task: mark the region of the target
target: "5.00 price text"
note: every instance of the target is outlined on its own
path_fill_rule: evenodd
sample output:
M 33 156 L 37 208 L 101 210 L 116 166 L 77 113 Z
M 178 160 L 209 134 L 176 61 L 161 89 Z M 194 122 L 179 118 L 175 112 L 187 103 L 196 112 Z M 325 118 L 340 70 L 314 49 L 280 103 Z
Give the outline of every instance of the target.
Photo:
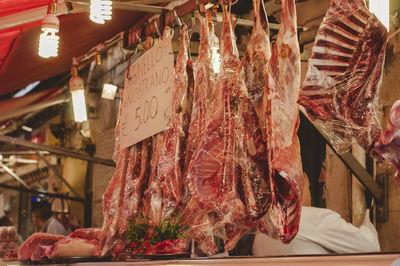
M 158 100 L 155 95 L 150 98 L 152 99 L 146 99 L 144 102 L 143 106 L 140 106 L 136 108 L 135 115 L 135 124 L 136 126 L 134 130 L 135 131 L 139 130 L 141 126 L 146 124 L 148 121 L 153 119 L 157 117 L 158 111 Z

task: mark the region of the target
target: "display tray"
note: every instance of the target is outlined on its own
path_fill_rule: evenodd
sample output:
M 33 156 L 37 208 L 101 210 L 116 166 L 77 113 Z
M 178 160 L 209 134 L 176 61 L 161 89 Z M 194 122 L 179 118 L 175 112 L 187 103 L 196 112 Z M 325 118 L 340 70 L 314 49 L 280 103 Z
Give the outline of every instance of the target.
M 97 257 L 80 257 L 62 258 L 58 258 L 48 259 L 48 258 L 37 261 L 25 260 L 21 260 L 22 264 L 33 265 L 38 265 L 59 264 L 67 264 L 83 262 L 108 262 L 112 260 L 112 259 L 111 255 L 110 257 L 105 257 L 101 258 Z
M 80 257 L 62 258 L 54 258 L 52 259 L 53 263 L 60 264 L 66 264 L 82 262 L 108 262 L 112 260 L 112 257 L 110 256 L 108 257 L 101 257 L 103 258 L 97 257 Z
M 183 253 L 179 254 L 167 254 L 147 255 L 133 255 L 127 256 L 125 261 L 129 261 L 146 260 L 170 260 L 183 259 L 190 258 L 190 253 Z

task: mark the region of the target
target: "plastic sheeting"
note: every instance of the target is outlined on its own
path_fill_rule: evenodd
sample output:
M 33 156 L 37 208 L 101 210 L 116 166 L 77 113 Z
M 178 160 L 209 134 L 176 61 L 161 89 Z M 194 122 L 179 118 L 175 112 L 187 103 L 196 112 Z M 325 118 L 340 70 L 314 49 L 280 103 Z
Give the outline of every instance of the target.
M 299 103 L 304 106 L 311 117 L 316 119 L 316 123 L 329 138 L 337 153 L 344 153 L 350 149 L 354 138 L 368 152 L 374 155 L 372 149 L 379 136 L 380 130 L 379 122 L 380 111 L 379 94 L 387 37 L 387 30 L 379 21 L 376 16 L 368 11 L 363 0 L 351 1 L 331 0 L 331 4 L 320 26 L 309 62 L 307 74 L 300 94 Z

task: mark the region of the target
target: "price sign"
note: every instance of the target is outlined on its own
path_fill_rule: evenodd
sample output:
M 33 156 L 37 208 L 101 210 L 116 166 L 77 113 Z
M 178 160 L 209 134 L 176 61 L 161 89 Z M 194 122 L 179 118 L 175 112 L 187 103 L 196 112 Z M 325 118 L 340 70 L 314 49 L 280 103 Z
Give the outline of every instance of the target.
M 174 85 L 174 57 L 172 51 L 171 38 L 166 38 L 146 52 L 129 67 L 126 74 L 122 105 L 120 140 L 122 148 L 126 148 L 166 129 L 171 111 L 172 93 Z

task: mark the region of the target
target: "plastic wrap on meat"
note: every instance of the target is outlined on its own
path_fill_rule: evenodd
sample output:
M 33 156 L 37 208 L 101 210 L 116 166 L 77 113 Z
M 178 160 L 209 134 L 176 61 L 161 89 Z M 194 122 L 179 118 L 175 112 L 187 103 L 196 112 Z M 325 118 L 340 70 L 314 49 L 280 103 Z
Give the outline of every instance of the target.
M 119 234 L 122 235 L 125 233 L 128 225 L 128 218 L 132 218 L 138 209 L 138 204 L 135 193 L 137 188 L 136 185 L 136 180 L 140 175 L 135 175 L 140 169 L 140 159 L 142 144 L 141 142 L 137 144 L 130 147 L 129 150 L 126 174 L 126 179 L 123 200 L 121 211 L 120 227 Z M 141 197 L 140 193 L 138 197 Z
M 46 252 L 48 248 L 49 248 L 57 242 L 65 238 L 65 236 L 49 234 L 45 233 L 34 233 L 22 244 L 18 250 L 18 260 L 25 260 L 38 261 L 42 259 L 46 258 Z
M 66 258 L 79 257 L 96 257 L 100 255 L 100 250 L 99 241 L 101 237 L 101 228 L 86 228 L 82 229 L 78 229 L 73 232 L 68 236 L 60 240 L 48 249 L 46 250 L 47 258 L 55 258 L 62 257 Z
M 120 119 L 118 118 L 117 124 L 115 130 L 116 134 L 116 156 L 117 162 L 115 172 L 106 190 L 103 195 L 103 217 L 104 217 L 102 229 L 102 234 L 100 243 L 101 247 L 101 256 L 105 256 L 113 247 L 114 241 L 118 234 L 118 227 L 120 222 L 121 208 L 123 201 L 124 192 L 126 177 L 126 173 L 128 162 L 129 148 L 120 149 L 119 137 L 120 131 Z M 122 103 L 120 106 L 119 117 L 121 116 L 122 108 Z M 123 95 L 121 92 L 121 104 L 123 100 Z
M 195 197 L 192 197 L 187 204 L 183 212 L 181 222 L 189 227 L 186 234 L 192 238 L 195 239 L 198 244 L 199 249 L 208 256 L 213 255 L 218 252 L 214 237 L 214 229 L 215 221 L 212 216 L 207 209 L 201 208 L 201 207 Z
M 157 225 L 161 223 L 162 211 L 162 193 L 158 179 L 158 163 L 165 141 L 165 135 L 166 137 L 165 131 L 157 134 L 149 139 L 149 150 L 148 152 L 151 157 L 149 166 L 146 170 L 146 173 L 149 175 L 148 180 L 147 187 L 144 192 L 142 199 L 143 208 L 143 212 L 145 216 L 149 217 L 153 224 Z M 164 30 L 163 39 L 170 38 L 172 33 L 171 28 L 167 26 Z
M 188 113 L 191 109 L 186 97 L 189 93 L 190 87 L 189 83 L 194 81 L 189 76 L 190 70 L 188 70 L 191 64 L 188 58 L 188 49 L 187 28 L 186 24 L 182 30 L 183 38 L 182 45 L 177 60 L 175 68 L 175 87 L 173 92 L 172 113 L 169 130 L 161 133 L 154 137 L 153 146 L 153 152 L 150 166 L 151 168 L 148 188 L 146 189 L 143 201 L 145 215 L 150 217 L 151 222 L 155 225 L 159 225 L 163 220 L 168 219 L 177 214 L 183 203 L 183 189 L 182 170 L 184 158 L 183 154 L 185 146 L 185 139 L 184 126 L 187 130 L 190 119 Z
M 248 93 L 251 100 L 254 104 L 259 120 L 260 128 L 265 136 L 266 107 L 266 98 L 264 97 L 265 79 L 265 70 L 268 62 L 271 56 L 271 52 L 269 38 L 269 30 L 268 21 L 263 1 L 253 0 L 254 14 L 254 18 L 253 31 L 244 56 L 242 61 L 245 78 L 245 82 Z
M 193 104 L 186 148 L 184 172 L 184 180 L 187 175 L 187 170 L 193 154 L 196 148 L 205 137 L 206 121 L 206 113 L 209 108 L 206 102 L 211 98 L 209 94 L 212 90 L 213 85 L 211 63 L 211 57 L 209 33 L 208 20 L 204 17 L 199 15 L 198 18 L 200 22 L 200 43 L 198 57 L 194 69 L 194 81 Z M 190 198 L 190 192 L 186 197 L 188 202 L 182 217 L 183 222 L 189 226 L 189 230 L 188 234 L 194 238 L 199 245 L 199 247 L 206 255 L 214 255 L 218 250 L 214 240 L 212 217 L 206 212 L 202 210 L 195 198 Z
M 303 183 L 303 176 L 299 142 L 296 134 L 299 123 L 299 109 L 297 103 L 300 84 L 300 56 L 299 45 L 297 37 L 297 22 L 295 0 L 284 0 L 282 3 L 282 9 L 281 22 L 277 40 L 273 48 L 272 55 L 267 67 L 266 78 L 267 78 L 266 91 L 270 112 L 267 117 L 268 168 L 270 180 L 272 203 L 272 210 L 275 216 L 276 230 L 282 242 L 286 243 L 291 241 L 297 233 L 298 229 L 301 211 L 301 203 Z M 266 228 L 269 226 L 261 226 Z
M 205 134 L 206 124 L 206 113 L 209 108 L 207 102 L 211 95 L 207 95 L 212 89 L 209 88 L 214 86 L 213 85 L 211 63 L 211 55 L 208 22 L 206 18 L 199 15 L 198 18 L 200 22 L 200 43 L 198 56 L 194 68 L 194 81 L 193 104 L 193 110 L 191 114 L 191 117 L 186 148 L 184 173 L 186 177 L 187 169 L 197 145 L 203 140 Z
M 391 109 L 388 122 L 386 128 L 382 133 L 378 141 L 375 145 L 375 150 L 384 158 L 396 167 L 397 171 L 394 178 L 396 184 L 400 183 L 399 177 L 400 173 L 400 100 L 397 100 L 393 105 Z
M 264 121 L 263 125 L 265 126 L 266 116 L 266 103 L 264 95 L 265 81 L 265 72 L 266 66 L 271 54 L 270 49 L 268 23 L 263 1 L 259 0 L 253 0 L 254 12 L 254 23 L 252 35 L 244 57 L 242 61 L 241 70 L 244 75 L 244 80 L 247 89 L 239 98 L 239 115 L 242 127 L 239 132 L 243 135 L 239 138 L 241 142 L 239 158 L 241 167 L 241 178 L 246 206 L 249 216 L 253 221 L 264 216 L 269 208 L 270 202 L 270 190 L 267 165 L 267 146 L 265 142 L 265 127 L 264 129 L 264 137 L 261 128 L 260 121 Z M 258 107 L 258 112 L 255 111 Z
M 123 238 L 128 226 L 128 219 L 134 219 L 140 210 L 142 203 L 142 199 L 144 187 L 146 185 L 149 178 L 150 159 L 150 155 L 149 151 L 150 147 L 150 139 L 146 139 L 141 142 L 131 147 L 128 157 L 128 161 L 126 178 L 123 201 L 121 211 L 119 234 Z
M 349 150 L 354 137 L 367 152 L 373 155 L 372 149 L 374 144 L 379 138 L 380 130 L 379 120 L 380 112 L 379 93 L 388 31 L 377 18 L 366 8 L 363 0 L 331 0 L 329 8 L 320 26 L 309 62 L 308 69 L 300 94 L 299 103 L 305 107 L 309 115 L 316 119 L 317 123 L 329 138 L 338 153 L 343 153 Z
M 162 192 L 157 177 L 157 173 L 158 169 L 157 167 L 160 155 L 165 142 L 165 132 L 162 132 L 152 137 L 151 152 L 150 151 L 151 157 L 150 164 L 148 185 L 144 193 L 142 201 L 143 207 L 143 211 L 144 215 L 150 218 L 151 222 L 155 225 L 159 225 L 162 221 L 161 219 L 162 215 Z
M 189 59 L 188 48 L 189 43 L 187 27 L 184 23 L 181 32 L 181 46 L 176 61 L 174 83 L 175 83 L 172 100 L 172 111 L 170 126 L 166 133 L 165 143 L 160 156 L 157 167 L 157 179 L 162 192 L 162 202 L 161 221 L 172 218 L 182 209 L 184 200 L 184 183 L 182 173 L 184 157 L 185 138 L 186 139 L 184 128 L 187 130 L 189 125 L 188 120 L 191 109 L 188 100 L 190 82 L 194 80 L 188 76 L 193 74 L 193 71 L 188 72 L 188 69 L 191 69 L 191 63 Z
M 235 134 L 237 127 L 237 105 L 235 102 L 238 88 L 241 84 L 238 73 L 240 63 L 234 35 L 233 31 L 231 18 L 226 9 L 222 0 L 223 10 L 223 18 L 220 50 L 222 63 L 221 70 L 216 82 L 215 96 L 215 100 L 211 107 L 211 111 L 207 125 L 206 134 L 204 139 L 194 152 L 192 160 L 189 165 L 187 180 L 190 193 L 198 202 L 201 207 L 210 213 L 215 212 L 223 228 L 230 230 L 225 248 L 234 246 L 229 241 L 235 241 L 235 234 L 238 233 L 237 223 L 244 220 L 247 216 L 246 209 L 237 192 L 238 173 L 235 155 L 235 142 L 236 138 Z

